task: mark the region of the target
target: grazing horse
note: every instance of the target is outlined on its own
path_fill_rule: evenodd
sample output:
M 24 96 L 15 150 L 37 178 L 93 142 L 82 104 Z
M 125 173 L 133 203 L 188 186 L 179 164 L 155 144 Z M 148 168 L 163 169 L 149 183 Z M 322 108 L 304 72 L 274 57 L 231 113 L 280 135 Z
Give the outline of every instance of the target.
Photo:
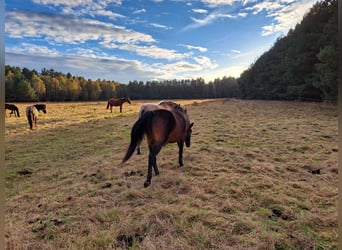
M 179 150 L 179 157 L 178 157 L 180 166 L 183 166 L 183 153 L 184 141 L 187 147 L 190 147 L 190 142 L 193 123 L 190 123 L 186 110 L 175 104 L 170 110 L 166 109 L 158 109 L 151 111 L 146 111 L 134 124 L 131 131 L 131 141 L 126 153 L 122 161 L 122 163 L 126 162 L 132 155 L 135 149 L 141 142 L 145 134 L 146 134 L 149 150 L 148 169 L 147 178 L 144 183 L 144 187 L 148 187 L 151 183 L 152 175 L 152 166 L 156 175 L 160 173 L 157 166 L 156 157 L 164 145 L 168 143 L 173 143 L 177 142 Z
M 122 107 L 123 103 L 128 102 L 130 105 L 131 103 L 131 102 L 129 98 L 124 98 L 116 99 L 112 98 L 108 100 L 106 109 L 108 109 L 110 105 L 110 109 L 112 113 L 112 107 L 115 106 L 120 106 L 120 113 L 122 113 Z
M 37 108 L 34 105 L 26 107 L 26 116 L 31 130 L 37 125 L 38 113 L 38 112 Z
M 19 111 L 18 107 L 13 104 L 11 104 L 5 103 L 5 110 L 7 109 L 11 111 L 10 116 L 10 118 L 13 113 L 15 114 L 15 117 L 20 117 Z
M 158 104 L 148 103 L 142 105 L 139 110 L 139 116 L 138 114 L 139 119 L 146 111 L 151 111 L 159 109 L 164 109 L 171 110 L 169 109 L 180 107 L 180 104 L 177 104 L 173 102 L 169 101 L 160 101 Z M 141 154 L 140 148 L 140 144 L 138 144 L 137 149 L 137 153 L 138 155 Z
M 47 110 L 46 112 L 46 105 L 44 104 L 36 104 L 34 105 L 38 111 L 41 111 L 46 114 Z

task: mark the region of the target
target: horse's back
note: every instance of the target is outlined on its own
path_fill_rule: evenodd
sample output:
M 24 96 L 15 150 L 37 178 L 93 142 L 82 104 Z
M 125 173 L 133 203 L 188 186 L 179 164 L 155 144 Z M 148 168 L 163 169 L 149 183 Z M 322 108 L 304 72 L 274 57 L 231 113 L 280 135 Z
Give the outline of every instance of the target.
M 148 103 L 144 104 L 140 108 L 139 113 L 139 117 L 143 117 L 141 116 L 148 111 L 165 110 L 160 112 L 155 112 L 155 114 L 160 113 L 159 115 L 164 117 L 172 115 L 173 118 L 168 118 L 169 122 L 172 119 L 174 124 L 173 129 L 169 131 L 168 142 L 173 143 L 173 142 L 182 141 L 185 139 L 188 127 L 190 126 L 190 122 L 186 110 L 182 108 L 179 104 L 171 101 L 162 101 L 157 104 Z M 155 130 L 159 130 L 157 128 L 166 125 L 159 121 L 154 123 Z
M 158 105 L 162 106 L 168 110 L 172 113 L 175 119 L 175 127 L 171 133 L 170 132 L 169 141 L 170 142 L 184 141 L 185 139 L 188 128 L 190 125 L 190 121 L 186 110 L 182 108 L 179 104 L 169 101 L 163 101 Z
M 140 106 L 139 113 L 139 117 L 141 117 L 145 112 L 149 111 L 153 111 L 159 109 L 159 108 L 158 104 L 146 103 L 147 104 L 142 104 L 144 105 Z
M 26 109 L 26 116 L 30 116 L 28 115 L 33 114 L 37 116 L 38 115 L 38 111 L 36 107 L 33 105 L 31 106 L 27 106 Z
M 146 129 L 147 134 L 147 139 L 149 143 L 150 144 L 157 143 L 161 143 L 163 144 L 167 142 L 170 134 L 174 130 L 176 123 L 175 119 L 171 111 L 161 109 L 151 111 L 147 111 L 144 115 L 148 112 L 152 112 L 153 114 L 149 127 L 149 128 Z

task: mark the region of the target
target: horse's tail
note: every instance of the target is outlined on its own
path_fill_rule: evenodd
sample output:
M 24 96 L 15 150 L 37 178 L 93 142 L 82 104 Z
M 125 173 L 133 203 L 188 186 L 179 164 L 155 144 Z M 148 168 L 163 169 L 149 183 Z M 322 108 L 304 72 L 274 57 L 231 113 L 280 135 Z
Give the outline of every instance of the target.
M 110 102 L 108 100 L 106 109 L 108 109 L 110 104 Z
M 136 147 L 140 144 L 143 139 L 146 129 L 148 126 L 153 116 L 153 112 L 149 111 L 148 111 L 141 116 L 136 122 L 133 126 L 131 132 L 131 141 L 126 153 L 122 161 L 122 163 L 126 162 L 132 155 L 134 152 Z

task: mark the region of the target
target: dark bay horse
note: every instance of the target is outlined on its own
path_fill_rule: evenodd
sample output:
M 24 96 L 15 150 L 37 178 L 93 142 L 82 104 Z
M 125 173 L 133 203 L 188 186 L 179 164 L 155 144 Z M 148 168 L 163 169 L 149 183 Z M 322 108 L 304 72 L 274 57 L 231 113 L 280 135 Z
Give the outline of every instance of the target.
M 162 109 L 171 110 L 174 108 L 177 110 L 180 106 L 181 105 L 170 101 L 160 101 L 160 102 L 156 104 L 152 103 L 147 103 L 142 105 L 139 110 L 138 118 L 140 118 L 145 112 L 149 111 L 153 111 L 158 109 Z M 137 153 L 138 155 L 141 154 L 140 148 L 140 144 L 138 144 L 137 149 Z
M 47 110 L 46 112 L 46 104 L 36 104 L 34 105 L 38 111 L 41 111 L 46 114 Z
M 37 125 L 38 113 L 38 112 L 37 108 L 34 105 L 26 107 L 26 116 L 31 130 Z
M 173 108 L 167 109 L 158 109 L 151 111 L 146 111 L 134 124 L 131 131 L 131 141 L 126 153 L 122 161 L 122 163 L 126 162 L 132 155 L 135 149 L 141 142 L 145 134 L 146 134 L 149 150 L 148 171 L 146 180 L 144 183 L 144 187 L 148 187 L 151 183 L 152 175 L 152 166 L 156 175 L 160 173 L 157 166 L 156 157 L 164 145 L 168 143 L 173 143 L 177 142 L 179 150 L 179 157 L 178 157 L 180 166 L 183 166 L 183 153 L 184 141 L 187 147 L 190 147 L 190 142 L 193 123 L 190 123 L 189 118 L 186 111 L 176 104 Z
M 5 112 L 7 108 L 9 110 L 11 111 L 10 116 L 11 118 L 11 116 L 14 112 L 15 117 L 20 117 L 19 110 L 17 106 L 13 104 L 5 103 Z
M 120 106 L 120 113 L 122 113 L 122 107 L 123 103 L 128 102 L 130 105 L 131 103 L 131 102 L 129 98 L 120 98 L 118 99 L 112 98 L 108 100 L 106 110 L 107 108 L 108 110 L 109 106 L 112 113 L 112 107 L 115 106 Z

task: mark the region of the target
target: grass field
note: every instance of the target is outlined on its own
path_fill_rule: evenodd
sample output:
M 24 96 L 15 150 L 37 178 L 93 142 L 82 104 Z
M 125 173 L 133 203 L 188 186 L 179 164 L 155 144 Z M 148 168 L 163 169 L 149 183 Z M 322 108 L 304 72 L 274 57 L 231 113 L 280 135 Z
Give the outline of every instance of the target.
M 143 101 L 133 101 L 131 105 L 124 104 L 122 114 L 116 107 L 112 113 L 105 109 L 106 102 L 82 103 L 47 103 L 47 114 L 40 113 L 38 127 L 31 132 L 24 113 L 26 104 L 18 104 L 21 114 L 20 118 L 6 116 L 5 127 L 6 201 L 6 249 L 333 249 L 337 249 L 337 186 L 338 178 L 337 155 L 337 106 L 319 103 L 263 101 L 246 101 L 230 99 L 204 100 L 176 101 L 187 108 L 191 120 L 194 124 L 191 148 L 184 149 L 184 167 L 178 167 L 177 144 L 169 144 L 162 149 L 157 158 L 160 176 L 153 176 L 151 186 L 143 188 L 147 172 L 148 149 L 144 140 L 141 155 L 133 155 L 129 161 L 122 165 L 120 163 L 129 144 L 131 128 L 137 117 L 137 112 Z M 320 174 L 314 174 L 319 168 Z

